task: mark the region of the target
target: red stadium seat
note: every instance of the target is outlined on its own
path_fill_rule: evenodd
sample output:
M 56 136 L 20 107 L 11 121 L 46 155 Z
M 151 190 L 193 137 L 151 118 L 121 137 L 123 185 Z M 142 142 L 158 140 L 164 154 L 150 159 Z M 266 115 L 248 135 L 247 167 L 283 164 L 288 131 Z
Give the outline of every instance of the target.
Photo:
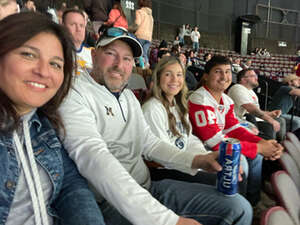
M 273 174 L 272 173 L 271 182 L 273 187 L 276 195 L 278 197 L 279 203 L 280 205 L 286 209 L 295 224 L 299 225 L 300 221 L 300 200 L 299 193 L 295 184 L 289 175 L 284 171 L 278 171 Z M 285 225 L 285 223 L 281 224 Z
M 284 208 L 279 206 L 275 206 L 267 210 L 262 214 L 260 222 L 260 225 L 296 225 L 290 216 Z

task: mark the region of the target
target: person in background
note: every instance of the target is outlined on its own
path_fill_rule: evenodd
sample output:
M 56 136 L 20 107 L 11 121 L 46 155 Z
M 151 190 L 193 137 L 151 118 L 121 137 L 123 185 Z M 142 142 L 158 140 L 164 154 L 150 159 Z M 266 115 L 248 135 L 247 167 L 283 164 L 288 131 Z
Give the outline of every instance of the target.
M 203 58 L 205 63 L 209 61 L 212 57 L 212 54 L 210 53 L 206 53 Z
M 181 51 L 181 47 L 178 43 L 177 45 L 173 45 L 171 49 L 171 55 L 176 56 L 178 57 Z
M 158 49 L 161 50 L 169 50 L 167 41 L 163 40 L 162 40 L 159 45 Z
M 252 53 L 251 51 L 250 55 L 257 55 L 259 50 L 260 49 L 256 47 L 253 51 L 252 49 Z
M 266 48 L 263 48 L 261 52 L 261 55 L 265 57 L 270 57 L 270 53 L 268 52 Z
M 234 110 L 237 117 L 240 121 L 244 120 L 247 113 L 253 116 L 253 120 L 249 122 L 255 123 L 263 136 L 260 137 L 267 139 L 272 139 L 276 138 L 276 134 L 280 129 L 280 124 L 277 120 L 281 113 L 281 110 L 265 111 L 261 110 L 257 96 L 253 89 L 259 86 L 258 79 L 257 75 L 254 70 L 249 68 L 249 69 L 242 70 L 238 73 L 237 78 L 238 83 L 234 85 L 230 88 L 228 92 L 228 96 L 233 100 L 234 104 Z
M 297 58 L 296 56 L 295 62 L 294 71 L 297 76 L 300 77 L 300 49 L 299 46 L 296 52 Z
M 295 98 L 300 96 L 300 88 L 299 90 L 300 84 L 299 77 L 294 74 L 290 74 L 284 78 L 283 83 L 288 84 L 282 86 L 277 90 L 273 96 L 272 101 L 270 106 L 270 110 L 281 110 L 281 117 L 285 119 L 286 121 L 287 131 L 294 131 L 299 128 L 300 128 L 300 117 L 296 115 L 293 116 L 293 121 L 292 119 L 292 115 L 290 114 L 290 110 L 292 109 L 294 102 Z
M 29 11 L 36 12 L 36 7 L 34 1 L 30 0 L 26 0 L 28 1 L 25 1 L 24 7 L 20 10 L 23 12 L 27 12 Z
M 68 9 L 64 11 L 62 19 L 63 24 L 71 34 L 72 38 L 76 51 L 77 65 L 77 69 L 76 74 L 79 75 L 81 71 L 91 71 L 93 64 L 91 54 L 91 48 L 85 46 L 84 43 L 86 32 L 86 22 L 85 17 L 83 11 L 75 9 Z
M 135 22 L 137 26 L 137 29 L 135 33 L 136 36 L 139 40 L 143 48 L 143 55 L 145 67 L 148 68 L 150 67 L 148 55 L 148 51 L 151 45 L 153 30 L 153 26 L 154 22 L 152 14 L 152 0 L 138 0 L 138 4 L 139 8 L 136 12 L 136 17 Z
M 186 24 L 185 27 L 185 31 L 184 36 L 186 36 L 190 37 L 192 31 L 191 26 L 190 24 Z
M 120 27 L 125 29 L 128 30 L 128 23 L 125 15 L 122 8 L 120 0 L 115 0 L 112 8 L 109 14 L 108 19 L 106 22 L 103 23 L 106 25 L 116 27 Z
M 82 0 L 83 6 L 85 11 L 86 11 L 90 18 L 93 24 L 93 28 L 95 33 L 98 33 L 98 31 L 101 26 L 104 22 L 108 20 L 108 15 L 110 11 L 112 8 L 112 2 L 114 1 L 108 0 Z
M 296 64 L 294 68 L 295 73 L 299 78 L 300 76 L 300 63 L 298 62 L 296 62 Z
M 241 67 L 241 62 L 240 58 L 236 58 L 233 60 L 232 67 L 232 71 L 236 73 L 237 73 L 243 70 L 242 65 Z
M 180 151 L 174 146 L 162 141 L 154 135 L 145 120 L 139 103 L 132 91 L 125 88 L 132 73 L 134 58 L 142 55 L 142 48 L 139 42 L 121 29 L 115 30 L 109 30 L 101 36 L 92 54 L 94 66 L 90 75 L 83 74 L 87 79 L 83 80 L 77 79 L 73 86 L 72 90 L 62 105 L 60 110 L 67 131 L 64 140 L 64 144 L 70 156 L 76 163 L 80 173 L 88 179 L 95 193 L 107 224 L 122 225 L 134 224 L 151 225 L 198 225 L 202 222 L 208 225 L 225 224 L 250 225 L 252 218 L 252 209 L 249 203 L 239 194 L 229 198 L 217 192 L 215 188 L 210 186 L 173 180 L 152 181 L 144 159 L 151 160 L 173 169 L 179 170 L 186 173 L 195 174 L 201 168 L 210 171 L 220 171 L 220 165 L 216 162 L 217 152 L 204 155 Z
M 56 13 L 59 20 L 59 24 L 62 24 L 62 17 L 64 12 L 67 8 L 67 6 L 66 2 L 62 2 L 60 7 L 58 9 Z
M 195 66 L 196 62 L 195 63 L 195 58 L 196 58 L 193 50 L 189 50 L 189 52 L 188 50 L 186 54 L 187 62 L 187 66 Z
M 256 55 L 259 56 L 263 56 L 263 49 L 262 48 L 258 48 Z
M 84 15 L 85 19 L 85 35 L 84 46 L 89 47 L 94 47 L 96 43 L 96 40 L 98 40 L 98 34 L 95 34 L 93 29 L 92 24 L 87 13 L 84 11 L 82 11 Z
M 168 43 L 164 40 L 162 40 L 159 45 L 160 46 L 151 48 L 150 53 L 149 61 L 150 65 L 150 68 L 153 69 L 154 69 L 156 64 L 157 64 L 158 60 L 158 53 L 161 51 L 166 51 L 170 52 L 170 49 L 168 47 Z
M 53 3 L 54 3 L 53 1 L 49 0 L 44 1 L 44 0 L 42 1 L 42 6 L 40 5 L 41 6 L 37 8 L 37 11 L 47 14 L 49 16 L 51 16 L 51 18 L 55 23 L 60 24 L 60 22 L 57 9 L 55 8 Z M 46 3 L 48 2 L 49 4 Z
M 179 36 L 177 35 L 175 38 L 174 42 L 173 40 L 173 46 L 178 45 L 180 45 L 182 48 L 182 44 L 181 44 Z
M 191 91 L 195 90 L 198 85 L 198 82 L 194 75 L 191 71 L 187 70 L 187 61 L 186 57 L 184 53 L 180 53 L 178 58 L 179 58 L 180 61 L 184 67 L 185 75 L 185 81 L 189 91 Z
M 247 69 L 251 68 L 252 62 L 252 60 L 250 59 L 248 59 L 244 62 L 246 63 L 241 63 L 241 65 L 243 69 Z
M 1 20 L 6 17 L 12 14 L 20 12 L 17 10 L 19 10 L 18 6 L 16 2 L 16 0 L 0 0 L 0 20 Z
M 194 26 L 193 32 L 192 30 L 190 37 L 191 35 L 191 38 L 193 46 L 193 51 L 197 53 L 199 49 L 199 40 L 201 36 L 198 30 L 198 29 L 197 25 L 195 28 Z
M 185 25 L 186 26 L 184 23 L 179 29 L 178 35 L 180 44 L 182 46 L 184 46 L 185 43 L 184 38 L 186 31 Z
M 72 71 L 74 67 L 72 58 L 73 44 L 67 31 L 61 26 L 54 23 L 46 16 L 30 12 L 11 15 L 0 21 L 0 153 L 1 166 L 0 171 L 0 200 L 1 204 L 0 211 L 1 224 L 12 225 L 37 224 L 50 225 L 56 224 L 75 225 L 105 225 L 104 221 L 93 194 L 89 189 L 87 183 L 80 175 L 74 163 L 68 156 L 57 135 L 58 130 L 64 130 L 64 126 L 57 109 L 67 94 L 72 82 Z
M 171 52 L 167 50 L 159 50 L 157 56 L 158 63 L 163 57 L 167 56 L 171 56 Z

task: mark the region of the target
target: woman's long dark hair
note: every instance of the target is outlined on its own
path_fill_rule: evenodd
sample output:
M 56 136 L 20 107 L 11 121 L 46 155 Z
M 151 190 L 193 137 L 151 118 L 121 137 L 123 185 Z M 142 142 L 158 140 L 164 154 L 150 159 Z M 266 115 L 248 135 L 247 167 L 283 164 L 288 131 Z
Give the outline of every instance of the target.
M 7 17 L 0 21 L 0 60 L 2 60 L 4 56 L 13 50 L 19 48 L 26 42 L 37 35 L 42 32 L 50 33 L 56 36 L 62 45 L 64 58 L 64 79 L 62 84 L 55 95 L 44 105 L 38 108 L 38 113 L 41 113 L 48 117 L 49 121 L 51 122 L 55 129 L 64 129 L 64 127 L 60 116 L 57 110 L 59 106 L 70 89 L 72 81 L 72 72 L 75 67 L 73 51 L 75 49 L 70 36 L 66 29 L 64 27 L 53 22 L 46 16 L 41 14 L 30 12 L 22 12 L 24 13 L 14 14 Z M 14 130 L 18 127 L 20 117 L 15 108 L 14 103 L 0 88 L 0 132 L 6 132 Z

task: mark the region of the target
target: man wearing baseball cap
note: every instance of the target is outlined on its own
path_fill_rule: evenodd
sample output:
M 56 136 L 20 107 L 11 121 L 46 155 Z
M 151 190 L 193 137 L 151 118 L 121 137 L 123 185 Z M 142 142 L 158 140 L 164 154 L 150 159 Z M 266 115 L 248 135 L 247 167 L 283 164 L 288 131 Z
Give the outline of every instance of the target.
M 294 131 L 299 128 L 300 128 L 300 117 L 297 116 L 293 116 L 293 118 L 292 123 L 290 123 L 292 116 L 293 115 L 289 114 L 289 113 L 293 105 L 294 97 L 300 96 L 300 90 L 299 88 L 300 84 L 299 77 L 294 74 L 290 74 L 283 79 L 283 82 L 288 85 L 281 86 L 278 90 L 277 90 L 272 99 L 272 102 L 270 106 L 270 110 L 276 110 L 280 109 L 282 112 L 281 116 L 286 119 L 287 130 Z M 292 125 L 292 127 L 289 126 Z
M 217 153 L 212 153 L 205 155 L 197 155 L 177 150 L 177 148 L 163 142 L 152 133 L 143 116 L 139 102 L 131 91 L 125 88 L 133 68 L 134 58 L 142 55 L 142 47 L 136 39 L 128 35 L 126 31 L 116 28 L 110 28 L 100 37 L 92 54 L 93 62 L 93 71 L 83 79 L 76 79 L 69 95 L 60 110 L 67 134 L 63 137 L 64 144 L 70 156 L 75 162 L 80 172 L 90 183 L 91 187 L 94 191 L 105 219 L 106 224 L 121 225 L 198 225 L 202 222 L 206 224 L 231 224 L 250 225 L 252 220 L 252 209 L 250 205 L 239 193 L 232 197 L 227 197 L 216 191 L 215 187 L 172 180 L 151 181 L 148 169 L 144 162 L 143 158 L 157 162 L 167 167 L 191 174 L 196 174 L 198 167 L 210 171 L 217 171 L 221 169 L 220 165 L 216 162 Z

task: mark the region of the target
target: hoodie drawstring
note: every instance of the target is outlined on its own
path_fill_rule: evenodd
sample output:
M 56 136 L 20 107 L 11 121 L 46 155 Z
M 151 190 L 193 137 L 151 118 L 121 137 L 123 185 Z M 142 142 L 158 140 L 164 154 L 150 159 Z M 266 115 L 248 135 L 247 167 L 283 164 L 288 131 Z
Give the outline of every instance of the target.
M 31 196 L 36 225 L 37 224 L 49 225 L 48 220 L 45 203 L 40 178 L 38 171 L 36 162 L 34 156 L 31 141 L 30 133 L 28 125 L 28 121 L 23 121 L 23 128 L 26 148 L 28 153 L 29 163 L 25 156 L 22 146 L 16 131 L 15 130 L 13 134 L 16 147 L 24 172 L 27 184 L 28 184 L 29 190 Z M 31 167 L 32 174 L 29 172 Z

